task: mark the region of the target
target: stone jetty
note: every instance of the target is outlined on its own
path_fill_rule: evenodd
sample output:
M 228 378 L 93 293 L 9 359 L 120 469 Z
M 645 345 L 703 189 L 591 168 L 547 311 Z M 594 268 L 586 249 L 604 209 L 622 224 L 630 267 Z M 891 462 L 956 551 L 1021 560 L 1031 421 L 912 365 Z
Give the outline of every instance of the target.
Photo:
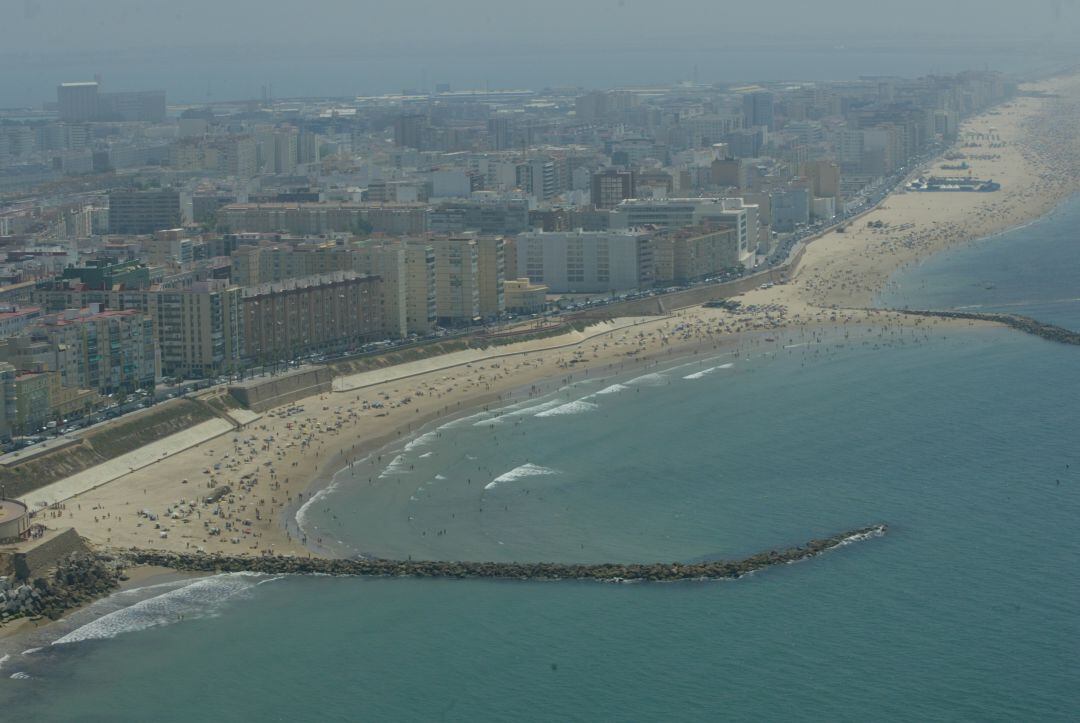
M 908 315 L 954 319 L 964 319 L 997 323 L 1058 343 L 1070 345 L 1080 345 L 1080 333 L 1058 326 L 1041 322 L 1029 317 L 1014 314 L 989 312 L 984 313 L 974 312 L 919 310 L 908 310 L 891 310 Z
M 340 576 L 419 577 L 426 578 L 535 580 L 539 581 L 580 580 L 603 582 L 664 582 L 733 579 L 773 566 L 801 561 L 844 545 L 884 535 L 888 525 L 877 524 L 810 541 L 801 546 L 759 553 L 741 560 L 685 563 L 626 564 L 612 563 L 589 564 L 389 560 L 365 558 L 346 559 L 187 553 L 147 550 L 129 550 L 116 553 L 117 558 L 130 565 L 153 565 L 185 571 L 224 572 L 255 572 L 271 574 L 320 574 Z
M 123 562 L 110 556 L 100 556 L 92 553 L 76 552 L 62 558 L 48 574 L 22 582 L 10 577 L 0 577 L 0 624 L 16 618 L 42 616 L 55 620 L 68 610 L 101 597 L 115 590 L 123 576 Z

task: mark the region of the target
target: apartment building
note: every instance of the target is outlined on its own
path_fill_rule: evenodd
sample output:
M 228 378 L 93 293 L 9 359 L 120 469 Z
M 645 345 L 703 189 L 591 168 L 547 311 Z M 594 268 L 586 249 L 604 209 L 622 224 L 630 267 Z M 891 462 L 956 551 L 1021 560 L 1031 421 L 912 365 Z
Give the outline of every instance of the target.
M 436 299 L 436 260 L 434 247 L 424 239 L 410 241 L 404 244 L 406 263 L 406 324 L 408 332 L 423 336 L 435 331 L 438 314 Z
M 505 312 L 505 302 L 504 287 L 506 270 L 505 263 L 505 239 L 500 236 L 477 236 L 479 301 L 480 314 L 484 319 L 496 318 Z
M 481 320 L 478 243 L 475 236 L 432 237 L 428 242 L 434 250 L 436 315 L 440 324 L 459 325 L 475 323 Z
M 83 309 L 72 309 L 45 317 L 19 335 L 0 341 L 0 359 L 22 370 L 59 372 L 61 386 L 95 391 L 100 394 L 129 393 L 141 388 L 153 388 L 158 371 L 154 331 L 150 319 L 135 310 L 106 311 L 98 303 Z
M 630 199 L 622 202 L 611 212 L 611 229 L 631 229 L 649 226 L 660 226 L 674 228 L 697 226 L 706 223 L 730 225 L 735 228 L 739 240 L 740 260 L 744 263 L 749 263 L 760 236 L 761 219 L 757 205 L 744 203 L 740 198 L 672 198 L 655 200 L 645 199 Z
M 349 256 L 352 262 L 352 270 L 367 275 L 380 277 L 382 298 L 382 317 L 378 325 L 381 333 L 387 338 L 403 338 L 409 333 L 407 312 L 408 298 L 407 252 L 404 244 L 397 242 L 383 242 L 369 241 L 355 243 L 350 250 Z
M 383 313 L 379 278 L 350 271 L 344 271 L 266 284 L 242 289 L 242 313 L 244 336 L 244 356 L 252 362 L 263 364 L 294 359 L 308 354 L 344 350 L 382 337 Z
M 716 229 L 705 226 L 670 230 L 655 235 L 652 240 L 653 256 L 655 268 L 655 282 L 660 285 L 671 284 L 680 284 L 721 273 L 740 264 L 737 234 L 734 228 L 728 227 Z
M 109 233 L 123 235 L 149 234 L 162 229 L 172 229 L 180 226 L 182 221 L 180 203 L 180 192 L 174 189 L 142 190 L 118 189 L 109 192 Z
M 301 235 L 317 235 L 336 232 L 367 233 L 372 231 L 394 235 L 421 234 L 427 230 L 427 206 L 422 204 L 400 204 L 396 205 L 335 203 L 265 203 L 261 204 L 228 204 L 218 211 L 219 224 L 232 231 L 271 232 L 281 231 Z
M 546 285 L 554 293 L 606 293 L 652 286 L 654 279 L 654 265 L 649 233 L 629 230 L 590 232 L 581 230 L 570 232 L 532 232 L 520 235 L 515 239 L 518 278 L 527 278 L 534 283 Z
M 332 241 L 312 242 L 248 245 L 239 246 L 231 255 L 233 282 L 240 285 L 251 285 L 275 282 L 288 279 L 349 270 L 353 268 L 351 250 Z

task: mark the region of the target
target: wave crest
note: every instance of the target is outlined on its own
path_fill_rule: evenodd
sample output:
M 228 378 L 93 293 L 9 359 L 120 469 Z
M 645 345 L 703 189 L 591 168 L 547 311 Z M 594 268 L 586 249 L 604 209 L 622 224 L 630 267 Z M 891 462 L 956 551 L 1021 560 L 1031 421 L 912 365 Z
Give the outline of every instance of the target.
M 622 384 L 616 383 L 595 392 L 593 396 L 599 396 L 617 393 L 628 390 L 630 388 Z
M 558 470 L 553 469 L 529 463 L 525 463 L 497 477 L 485 486 L 485 490 L 495 489 L 498 485 L 505 483 L 512 482 L 524 478 L 534 476 L 543 476 L 560 474 Z
M 90 640 L 113 638 L 120 634 L 173 624 L 184 619 L 195 619 L 215 615 L 226 602 L 251 590 L 260 584 L 281 578 L 252 573 L 241 573 L 224 574 L 196 580 L 184 586 L 147 599 L 105 615 L 74 630 L 54 641 L 53 645 L 69 644 Z
M 575 400 L 547 410 L 537 413 L 534 417 L 543 418 L 579 414 L 597 409 L 599 405 L 583 400 Z

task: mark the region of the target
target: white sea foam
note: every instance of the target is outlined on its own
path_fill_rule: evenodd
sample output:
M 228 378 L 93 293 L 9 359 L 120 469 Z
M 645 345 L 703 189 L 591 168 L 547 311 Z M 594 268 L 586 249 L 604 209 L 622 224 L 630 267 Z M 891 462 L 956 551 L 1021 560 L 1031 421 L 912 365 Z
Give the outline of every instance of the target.
M 731 368 L 733 367 L 733 363 L 726 363 L 718 366 L 710 367 L 694 373 L 684 376 L 683 379 L 692 380 L 700 379 L 718 370 Z
M 664 384 L 668 381 L 668 377 L 666 375 L 659 373 L 649 373 L 626 382 L 627 385 L 650 386 L 659 386 Z
M 189 584 L 190 580 L 186 579 L 176 579 L 150 585 L 130 588 L 118 591 L 112 594 L 111 599 L 117 599 L 134 596 L 147 597 L 147 591 L 156 590 L 163 590 L 174 589 Z
M 30 675 L 24 672 L 14 672 L 10 677 L 11 679 L 20 680 L 30 679 L 31 677 Z
M 597 404 L 581 399 L 565 403 L 553 408 L 537 413 L 535 416 L 539 418 L 544 418 L 558 416 L 574 415 L 584 413 L 598 408 Z
M 380 478 L 396 475 L 407 474 L 408 470 L 406 464 L 406 457 L 402 454 L 398 454 L 378 476 Z
M 551 409 L 563 404 L 563 400 L 555 399 L 544 402 L 538 404 L 534 404 L 506 412 L 500 416 L 475 422 L 473 426 L 484 426 L 501 423 L 501 421 L 507 418 L 513 418 L 529 416 Z
M 560 474 L 557 470 L 529 463 L 525 463 L 497 477 L 485 486 L 485 490 L 493 489 L 499 485 L 504 483 L 511 482 L 524 478 L 534 476 L 543 476 Z
M 875 527 L 869 531 L 849 536 L 840 541 L 837 546 L 844 546 L 878 537 L 884 536 L 885 530 L 881 527 Z
M 11 654 L 6 654 L 1 657 L 0 658 L 0 668 L 2 668 L 4 663 L 5 663 L 11 658 Z
M 294 518 L 299 529 L 306 530 L 306 524 L 309 507 L 322 500 L 338 488 L 338 482 L 334 480 L 331 484 L 308 497 L 307 501 L 298 508 Z
M 419 458 L 424 459 L 432 456 L 433 454 L 434 453 L 429 451 L 420 455 L 419 454 Z
M 477 420 L 491 416 L 491 412 L 486 411 L 480 412 L 447 422 L 438 427 L 435 431 L 440 431 L 446 429 L 452 429 L 458 427 L 465 426 Z
M 436 480 L 445 480 L 447 479 L 444 475 L 440 474 L 436 474 L 435 477 Z
M 622 384 L 616 383 L 595 392 L 593 396 L 598 396 L 612 394 L 628 390 L 630 388 Z
M 41 650 L 41 647 L 35 647 L 22 651 L 21 654 L 25 656 L 30 655 Z M 0 663 L 1 665 L 4 659 L 0 659 Z
M 70 632 L 52 643 L 54 645 L 68 644 L 90 640 L 112 638 L 120 634 L 173 624 L 182 620 L 200 618 L 216 615 L 223 605 L 231 599 L 244 594 L 262 583 L 279 579 L 258 574 L 241 572 L 218 575 L 193 581 L 183 587 L 143 600 L 105 615 Z
M 427 444 L 439 436 L 437 431 L 431 431 L 419 436 L 407 443 L 404 447 L 404 451 L 407 452 Z

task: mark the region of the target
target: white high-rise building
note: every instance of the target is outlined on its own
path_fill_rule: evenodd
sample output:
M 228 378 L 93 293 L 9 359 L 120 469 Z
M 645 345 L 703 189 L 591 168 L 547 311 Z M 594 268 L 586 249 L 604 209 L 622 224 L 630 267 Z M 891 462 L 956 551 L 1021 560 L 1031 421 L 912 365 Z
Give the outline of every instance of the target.
M 652 285 L 654 269 L 649 234 L 630 230 L 588 232 L 579 230 L 571 232 L 532 232 L 519 235 L 516 239 L 517 277 L 548 286 L 553 293 L 601 293 L 630 290 Z
M 760 224 L 757 207 L 744 203 L 739 198 L 670 198 L 666 199 L 629 199 L 622 202 L 613 209 L 610 224 L 611 229 L 634 229 L 652 225 L 676 228 L 696 226 L 711 222 L 733 226 L 737 232 L 740 258 L 743 263 L 751 263 L 753 258 L 752 250 L 756 247 Z

